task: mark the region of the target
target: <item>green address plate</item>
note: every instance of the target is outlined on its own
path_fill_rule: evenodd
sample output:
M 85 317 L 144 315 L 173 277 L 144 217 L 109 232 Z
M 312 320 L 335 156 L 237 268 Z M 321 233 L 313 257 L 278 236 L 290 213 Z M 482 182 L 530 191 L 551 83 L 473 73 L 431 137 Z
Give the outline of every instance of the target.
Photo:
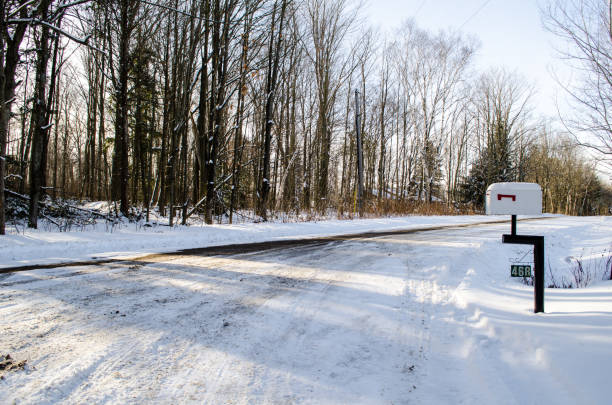
M 530 265 L 511 265 L 511 277 L 531 277 L 532 274 Z

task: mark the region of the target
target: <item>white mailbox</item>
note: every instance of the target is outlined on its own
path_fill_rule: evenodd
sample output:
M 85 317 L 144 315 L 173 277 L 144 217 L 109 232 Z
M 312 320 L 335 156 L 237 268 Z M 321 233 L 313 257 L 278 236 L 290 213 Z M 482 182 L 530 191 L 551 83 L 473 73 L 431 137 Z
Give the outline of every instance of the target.
M 537 215 L 542 213 L 542 196 L 541 187 L 535 183 L 513 182 L 506 182 L 502 183 L 493 183 L 487 188 L 486 195 L 486 215 Z

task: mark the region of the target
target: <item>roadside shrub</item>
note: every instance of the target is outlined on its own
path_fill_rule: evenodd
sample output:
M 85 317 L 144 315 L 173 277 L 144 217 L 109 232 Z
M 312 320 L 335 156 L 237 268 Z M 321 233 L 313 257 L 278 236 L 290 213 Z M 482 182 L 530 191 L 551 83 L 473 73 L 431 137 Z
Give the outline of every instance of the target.
M 584 251 L 579 257 L 569 256 L 564 260 L 568 264 L 568 268 L 552 268 L 549 261 L 546 278 L 548 288 L 584 288 L 596 281 L 601 280 L 612 280 L 612 246 L 602 251 L 585 255 Z M 533 277 L 529 278 L 525 278 L 523 282 L 528 285 L 533 285 Z

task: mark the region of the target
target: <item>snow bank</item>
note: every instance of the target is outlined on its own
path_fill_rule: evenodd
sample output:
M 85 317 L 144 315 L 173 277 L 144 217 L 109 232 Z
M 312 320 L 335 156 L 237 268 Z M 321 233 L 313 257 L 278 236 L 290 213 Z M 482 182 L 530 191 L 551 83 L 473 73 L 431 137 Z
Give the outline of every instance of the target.
M 521 279 L 510 277 L 510 264 L 518 259 L 532 263 L 533 256 L 531 247 L 502 244 L 500 237 L 483 241 L 473 251 L 466 250 L 459 260 L 447 264 L 442 279 L 446 284 L 457 285 L 452 298 L 453 305 L 432 317 L 432 328 L 438 328 L 439 336 L 435 341 L 429 366 L 431 375 L 437 375 L 436 381 L 427 381 L 421 392 L 424 402 L 442 402 L 513 403 L 598 404 L 609 403 L 609 390 L 607 386 L 612 368 L 612 281 L 603 281 L 600 273 L 589 288 L 573 289 L 545 288 L 545 313 L 534 314 L 534 287 L 522 284 Z M 551 273 L 557 277 L 570 273 L 572 264 L 567 257 L 591 257 L 593 266 L 602 256 L 595 253 L 609 251 L 612 241 L 612 217 L 563 218 L 518 225 L 518 234 L 545 235 L 546 286 L 550 284 Z M 461 395 L 453 398 L 447 389 L 439 390 L 446 385 L 459 388 Z M 449 363 L 448 358 L 456 359 L 457 364 Z
M 263 242 L 284 239 L 319 237 L 363 232 L 408 229 L 441 225 L 464 224 L 507 219 L 507 216 L 434 216 L 428 217 L 412 216 L 407 217 L 354 220 L 333 220 L 314 222 L 290 223 L 254 223 L 231 225 L 200 225 L 168 227 L 164 226 L 144 227 L 139 224 L 121 224 L 113 228 L 100 224 L 92 230 L 62 232 L 26 229 L 18 233 L 14 228 L 11 234 L 0 237 L 0 268 L 36 264 L 49 264 L 82 260 L 132 257 L 147 253 L 157 253 L 170 252 L 183 249 L 241 243 Z

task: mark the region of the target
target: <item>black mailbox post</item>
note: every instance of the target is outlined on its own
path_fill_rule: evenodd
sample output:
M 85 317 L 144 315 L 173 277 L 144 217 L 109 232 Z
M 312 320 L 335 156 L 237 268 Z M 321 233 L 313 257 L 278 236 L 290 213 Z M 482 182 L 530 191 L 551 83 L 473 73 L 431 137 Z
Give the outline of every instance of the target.
M 544 312 L 544 236 L 518 235 L 512 235 L 504 234 L 502 237 L 502 243 L 533 245 L 534 249 L 534 274 L 535 278 L 534 287 L 534 313 Z

